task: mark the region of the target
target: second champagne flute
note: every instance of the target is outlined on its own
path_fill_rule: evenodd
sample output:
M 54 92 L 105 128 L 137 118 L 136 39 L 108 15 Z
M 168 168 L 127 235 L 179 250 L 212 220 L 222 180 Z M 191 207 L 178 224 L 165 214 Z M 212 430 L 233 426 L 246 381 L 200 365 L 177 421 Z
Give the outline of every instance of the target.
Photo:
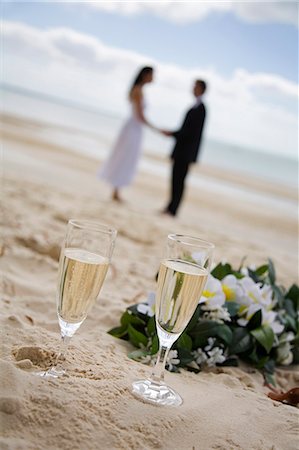
M 161 263 L 158 278 L 155 311 L 157 332 L 160 346 L 156 365 L 149 379 L 136 381 L 133 384 L 133 394 L 146 401 L 157 404 L 179 406 L 182 402 L 181 396 L 164 383 L 164 370 L 170 348 L 179 337 L 186 327 L 195 311 L 203 291 L 211 266 L 214 245 L 198 238 L 184 235 L 170 234 L 167 239 L 167 246 L 165 258 Z
M 63 361 L 70 339 L 81 325 L 87 316 L 89 311 L 95 302 L 98 296 L 106 276 L 114 247 L 117 231 L 107 226 L 93 222 L 78 220 L 69 220 L 64 241 L 61 249 L 58 278 L 57 301 L 57 313 L 62 339 L 58 355 L 54 366 L 45 372 L 38 374 L 45 377 L 58 377 L 64 374 L 65 370 L 63 366 Z

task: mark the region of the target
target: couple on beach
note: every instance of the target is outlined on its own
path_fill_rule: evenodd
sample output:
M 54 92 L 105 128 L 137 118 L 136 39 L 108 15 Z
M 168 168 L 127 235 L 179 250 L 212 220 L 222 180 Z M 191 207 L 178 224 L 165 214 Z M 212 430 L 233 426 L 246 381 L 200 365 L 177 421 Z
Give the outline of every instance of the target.
M 168 215 L 175 216 L 183 196 L 185 181 L 190 166 L 197 158 L 206 114 L 204 105 L 202 101 L 202 96 L 206 89 L 206 83 L 202 80 L 196 80 L 194 84 L 193 91 L 196 101 L 192 108 L 187 112 L 180 130 L 174 131 L 164 130 L 153 126 L 149 123 L 144 114 L 145 104 L 143 94 L 143 85 L 153 82 L 154 69 L 151 67 L 143 67 L 137 75 L 129 91 L 129 98 L 132 109 L 131 116 L 127 119 L 122 128 L 115 143 L 111 153 L 100 172 L 100 177 L 109 183 L 113 188 L 112 199 L 121 202 L 121 198 L 119 194 L 120 188 L 130 184 L 135 174 L 141 151 L 142 129 L 144 125 L 166 136 L 174 137 L 176 141 L 171 155 L 172 163 L 172 171 L 170 195 L 170 199 L 163 212 Z

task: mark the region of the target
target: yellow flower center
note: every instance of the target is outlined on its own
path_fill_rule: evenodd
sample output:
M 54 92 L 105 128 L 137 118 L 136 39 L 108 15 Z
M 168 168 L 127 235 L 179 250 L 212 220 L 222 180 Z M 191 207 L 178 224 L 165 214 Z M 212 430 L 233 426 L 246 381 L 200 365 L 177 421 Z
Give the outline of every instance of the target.
M 252 292 L 249 292 L 248 296 L 252 299 L 254 303 L 258 303 L 258 300 L 257 299 Z
M 207 291 L 203 291 L 203 296 L 207 297 L 205 298 L 210 298 L 215 296 L 215 293 L 213 292 Z
M 231 301 L 235 300 L 235 294 L 234 290 L 230 288 L 230 287 L 226 285 L 222 285 L 222 288 L 224 293 L 226 297 L 226 301 Z
M 239 309 L 239 313 L 241 316 L 243 312 L 244 313 L 247 309 L 247 306 L 245 305 L 241 305 Z

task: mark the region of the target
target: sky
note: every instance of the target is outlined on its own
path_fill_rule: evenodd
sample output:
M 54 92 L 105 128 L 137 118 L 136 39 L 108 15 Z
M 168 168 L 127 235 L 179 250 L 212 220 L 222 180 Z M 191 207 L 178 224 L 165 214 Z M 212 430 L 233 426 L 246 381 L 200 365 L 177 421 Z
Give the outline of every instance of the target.
M 153 65 L 155 69 L 155 82 L 146 87 L 146 114 L 155 125 L 166 128 L 178 127 L 186 109 L 193 104 L 191 89 L 195 78 L 204 78 L 209 85 L 204 100 L 208 113 L 206 137 L 224 142 L 297 157 L 298 144 L 298 2 L 223 1 L 195 2 L 154 1 L 65 2 L 57 1 L 46 2 L 4 1 L 1 8 L 3 54 L 1 76 L 3 82 L 79 103 L 122 116 L 128 112 L 127 91 L 138 69 L 143 65 Z

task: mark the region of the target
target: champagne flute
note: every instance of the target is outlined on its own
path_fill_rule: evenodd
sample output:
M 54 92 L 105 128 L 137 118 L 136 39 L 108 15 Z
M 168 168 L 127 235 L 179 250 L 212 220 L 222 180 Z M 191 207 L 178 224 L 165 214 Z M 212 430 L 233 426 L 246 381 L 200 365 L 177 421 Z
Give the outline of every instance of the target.
M 46 371 L 39 374 L 44 377 L 58 377 L 65 374 L 63 363 L 70 339 L 79 328 L 87 316 L 89 311 L 95 302 L 105 279 L 114 247 L 117 231 L 105 225 L 83 220 L 69 220 L 64 241 L 61 249 L 59 265 L 57 297 L 57 310 L 58 320 L 61 332 L 61 342 L 58 354 L 54 365 Z
M 132 393 L 137 397 L 155 404 L 179 406 L 183 401 L 179 394 L 164 383 L 164 372 L 168 354 L 171 347 L 185 329 L 195 311 L 204 288 L 210 269 L 214 247 L 213 244 L 198 238 L 184 235 L 170 234 L 167 239 L 166 255 L 161 263 L 158 278 L 155 311 L 157 333 L 159 340 L 159 350 L 156 364 L 149 379 L 134 381 Z

